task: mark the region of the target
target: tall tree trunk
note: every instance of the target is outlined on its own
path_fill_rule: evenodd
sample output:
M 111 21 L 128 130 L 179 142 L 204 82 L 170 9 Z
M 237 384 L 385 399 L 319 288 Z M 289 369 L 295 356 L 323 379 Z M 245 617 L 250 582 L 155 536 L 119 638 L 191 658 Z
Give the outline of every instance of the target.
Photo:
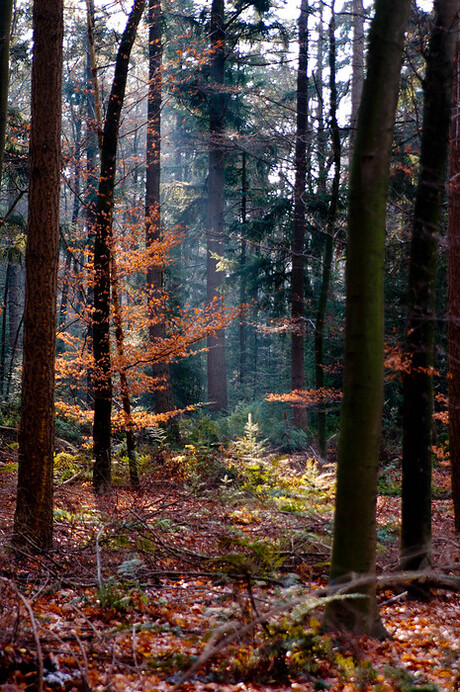
M 419 570 L 431 564 L 431 482 L 433 387 L 436 276 L 438 247 L 445 187 L 452 88 L 453 61 L 455 51 L 459 0 L 436 0 L 434 23 L 431 36 L 424 83 L 424 105 L 420 173 L 415 204 L 409 264 L 408 309 L 405 344 L 405 354 L 410 363 L 410 372 L 403 372 L 403 426 L 401 568 Z
M 85 217 L 87 233 L 88 259 L 93 256 L 96 221 L 97 193 L 98 184 L 97 175 L 97 155 L 101 139 L 99 135 L 100 129 L 100 104 L 96 101 L 97 87 L 97 73 L 95 65 L 93 38 L 94 12 L 94 0 L 87 0 L 87 13 L 88 35 L 86 62 L 86 86 L 87 90 L 86 107 L 86 183 L 85 206 Z M 94 290 L 91 282 L 88 283 L 86 301 L 87 329 L 87 349 L 91 353 L 93 349 L 93 325 L 92 316 L 94 304 Z M 94 404 L 94 368 L 89 365 L 87 373 L 86 397 L 88 406 L 92 408 Z
M 292 390 L 305 390 L 305 360 L 304 356 L 305 326 L 305 313 L 304 296 L 305 288 L 304 273 L 305 269 L 304 254 L 306 206 L 305 201 L 307 164 L 306 157 L 307 126 L 308 114 L 308 78 L 307 74 L 308 58 L 308 0 L 302 0 L 298 24 L 299 48 L 299 56 L 297 78 L 297 116 L 295 154 L 294 222 L 292 244 L 291 306 L 291 322 L 292 326 L 291 347 L 291 384 Z M 308 427 L 306 407 L 293 405 L 293 424 L 306 431 Z
M 146 225 L 146 242 L 147 248 L 154 246 L 161 238 L 160 176 L 162 77 L 162 21 L 161 0 L 149 0 L 149 78 L 146 156 L 146 192 L 145 203 Z M 157 265 L 149 265 L 147 272 L 147 297 L 149 305 L 149 338 L 152 343 L 165 337 L 165 324 L 162 316 L 159 320 L 155 304 L 160 297 L 164 303 L 163 286 L 163 268 Z M 162 385 L 155 391 L 155 405 L 157 413 L 166 413 L 174 409 L 174 405 L 169 366 L 168 362 L 158 362 L 152 364 L 152 374 Z
M 112 399 L 112 374 L 110 348 L 110 265 L 112 225 L 117 148 L 121 111 L 125 93 L 130 54 L 145 4 L 145 0 L 135 0 L 119 46 L 115 67 L 115 72 L 105 118 L 101 151 L 101 163 L 96 214 L 96 231 L 94 247 L 94 302 L 93 325 L 93 348 L 95 372 L 94 383 L 94 411 L 93 434 L 94 455 L 93 486 L 96 493 L 105 493 L 111 490 L 111 421 Z
M 351 171 L 353 148 L 358 117 L 358 113 L 362 92 L 364 77 L 364 13 L 363 0 L 353 0 L 352 8 L 353 18 L 353 39 L 352 62 L 351 91 L 351 107 L 350 124 L 349 147 L 349 170 Z
M 7 119 L 8 103 L 9 63 L 9 53 L 10 35 L 12 16 L 13 0 L 3 0 L 0 4 L 0 185 L 3 171 L 3 159 Z
M 111 279 L 113 310 L 114 316 L 115 337 L 119 367 L 120 386 L 122 403 L 124 418 L 124 427 L 126 438 L 128 462 L 131 486 L 134 488 L 139 488 L 139 479 L 135 440 L 135 429 L 131 411 L 131 407 L 128 378 L 124 360 L 124 340 L 123 327 L 122 323 L 116 260 L 112 252 L 111 259 Z
M 211 15 L 210 95 L 209 100 L 209 159 L 208 204 L 207 255 L 207 301 L 223 300 L 221 290 L 223 283 L 222 272 L 217 269 L 218 257 L 223 255 L 224 213 L 224 144 L 226 99 L 224 91 L 225 45 L 224 0 L 212 0 Z M 227 392 L 225 342 L 225 329 L 219 329 L 215 335 L 208 336 L 207 341 L 208 350 L 207 357 L 208 399 L 211 403 L 210 408 L 214 410 L 221 410 L 227 408 Z
M 9 295 L 9 333 L 8 337 L 9 347 L 9 358 L 7 380 L 7 392 L 9 391 L 10 381 L 13 368 L 14 368 L 16 345 L 19 338 L 19 333 L 21 326 L 19 303 L 19 292 L 18 288 L 19 272 L 19 268 L 17 263 L 10 264 L 8 297 Z
M 8 295 L 10 279 L 11 263 L 10 257 L 9 259 L 8 257 L 6 265 L 5 284 L 2 305 L 2 330 L 0 354 L 0 395 L 3 399 L 6 370 L 6 356 L 7 334 L 7 317 L 9 306 L 9 302 Z
M 409 14 L 410 0 L 376 0 L 374 17 L 371 28 L 366 75 L 358 120 L 350 184 L 346 273 L 346 315 L 343 396 L 338 457 L 337 484 L 333 547 L 330 576 L 331 584 L 351 582 L 349 591 L 364 596 L 346 601 L 334 601 L 327 606 L 324 618 L 325 626 L 380 636 L 384 631 L 377 611 L 375 578 L 377 473 L 383 399 L 383 281 L 386 201 L 393 133 L 405 31 Z M 364 579 L 364 584 L 352 584 L 355 577 Z
M 243 150 L 242 155 L 241 177 L 242 179 L 241 202 L 241 243 L 240 266 L 240 305 L 245 305 L 247 299 L 246 280 L 246 244 L 247 202 L 247 154 Z M 246 372 L 246 333 L 247 323 L 245 309 L 240 316 L 239 333 L 239 384 L 243 391 Z
M 336 52 L 335 29 L 335 9 L 333 0 L 331 9 L 332 15 L 329 27 L 329 66 L 331 131 L 333 151 L 334 171 L 331 194 L 326 223 L 326 236 L 323 260 L 322 278 L 315 324 L 315 358 L 316 388 L 320 390 L 324 387 L 324 328 L 333 256 L 334 236 L 339 194 L 341 163 L 341 148 L 340 133 L 337 118 Z M 327 452 L 326 433 L 326 412 L 325 405 L 320 402 L 318 412 L 318 444 L 320 453 L 324 458 Z
M 449 452 L 450 452 L 455 530 L 460 533 L 460 36 L 457 37 L 453 93 L 453 109 L 451 122 L 450 147 L 448 249 L 448 369 L 449 375 L 448 384 L 449 406 Z
M 21 414 L 19 433 L 19 466 L 17 499 L 12 542 L 17 546 L 25 544 L 34 551 L 48 550 L 52 545 L 53 512 L 54 399 L 57 283 L 59 250 L 59 203 L 61 152 L 61 113 L 63 6 L 61 0 L 35 0 L 33 10 L 33 32 L 34 44 L 32 70 L 32 81 L 28 221 L 26 256 L 26 279 Z
M 77 228 L 80 205 L 80 181 L 81 161 L 80 157 L 81 141 L 81 120 L 78 119 L 76 123 L 76 156 L 74 164 L 74 195 L 72 211 L 72 226 L 75 230 Z M 67 247 L 65 247 L 65 264 L 58 321 L 58 326 L 61 327 L 66 319 L 69 296 L 69 290 L 71 282 L 71 268 L 73 256 Z

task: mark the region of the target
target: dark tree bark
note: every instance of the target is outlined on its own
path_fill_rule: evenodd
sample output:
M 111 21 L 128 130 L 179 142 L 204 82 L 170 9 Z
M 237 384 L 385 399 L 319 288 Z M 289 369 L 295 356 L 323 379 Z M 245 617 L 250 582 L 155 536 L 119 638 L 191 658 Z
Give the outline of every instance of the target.
M 112 399 L 112 375 L 110 347 L 110 266 L 112 225 L 117 148 L 121 111 L 125 93 L 130 54 L 145 4 L 145 0 L 135 0 L 120 42 L 115 67 L 115 71 L 104 124 L 101 152 L 101 163 L 96 214 L 96 230 L 94 248 L 94 301 L 93 324 L 94 384 L 94 411 L 93 434 L 94 453 L 93 486 L 96 493 L 105 493 L 111 490 L 111 421 Z
M 8 103 L 9 63 L 9 55 L 10 33 L 12 17 L 13 0 L 3 0 L 0 4 L 0 184 L 2 179 L 3 167 L 3 159 L 7 119 Z
M 245 305 L 247 300 L 246 261 L 246 245 L 247 201 L 247 154 L 243 150 L 242 155 L 241 180 L 242 178 L 241 203 L 241 243 L 240 266 L 240 305 Z M 239 333 L 239 345 L 240 351 L 239 356 L 239 384 L 243 391 L 246 372 L 246 341 L 247 321 L 244 309 L 240 316 Z
M 11 266 L 10 258 L 7 258 L 5 281 L 4 291 L 2 305 L 2 330 L 0 354 L 0 395 L 3 399 L 6 371 L 6 364 L 7 332 L 7 317 L 9 306 L 9 290 Z
M 349 148 L 349 168 L 351 172 L 353 146 L 357 124 L 359 106 L 362 92 L 364 77 L 364 13 L 363 0 L 353 0 L 352 10 L 353 16 L 353 41 L 352 64 L 351 91 L 351 106 L 350 125 Z
M 147 248 L 155 245 L 161 238 L 160 174 L 161 134 L 162 70 L 162 19 L 161 0 L 149 0 L 149 65 L 148 118 L 146 153 L 146 195 L 145 202 L 146 224 L 146 242 Z M 164 319 L 158 316 L 155 304 L 157 300 L 163 298 L 163 270 L 161 266 L 151 264 L 147 271 L 147 297 L 149 304 L 149 336 L 151 344 L 165 337 L 165 328 Z M 174 410 L 174 405 L 169 366 L 167 362 L 152 363 L 152 374 L 162 385 L 155 391 L 155 407 L 157 413 L 166 413 Z
M 305 201 L 305 196 L 307 165 L 306 156 L 308 109 L 308 78 L 307 74 L 308 60 L 308 0 L 302 0 L 298 24 L 299 48 L 299 56 L 297 78 L 297 115 L 295 153 L 294 221 L 292 244 L 291 305 L 291 322 L 292 326 L 291 347 L 291 384 L 292 390 L 305 390 L 305 360 L 304 356 L 305 326 L 305 307 L 304 300 L 305 286 L 304 275 L 305 267 L 304 256 L 306 208 Z M 308 427 L 306 408 L 293 405 L 293 424 L 306 431 Z
M 347 630 L 380 636 L 383 631 L 377 608 L 375 578 L 377 473 L 383 399 L 383 282 L 386 200 L 392 142 L 405 31 L 408 19 L 410 0 L 376 0 L 374 18 L 371 26 L 366 78 L 364 83 L 355 142 L 350 184 L 346 273 L 346 315 L 343 394 L 338 457 L 337 486 L 333 547 L 330 576 L 331 584 L 351 582 L 349 591 L 363 596 L 348 600 L 331 602 L 326 608 L 324 622 L 326 628 Z M 365 583 L 352 585 L 355 577 L 364 579 Z
M 449 206 L 448 241 L 448 368 L 449 376 L 448 383 L 449 409 L 449 449 L 451 465 L 452 493 L 455 528 L 456 532 L 460 533 L 460 39 L 457 37 L 453 93 L 453 104 L 450 138 Z
M 410 364 L 410 372 L 403 372 L 403 450 L 401 552 L 401 568 L 418 570 L 431 565 L 431 478 L 434 350 L 435 320 L 435 296 L 438 247 L 445 187 L 452 88 L 453 61 L 456 43 L 458 0 L 436 0 L 434 23 L 430 41 L 424 84 L 424 104 L 420 172 L 415 204 L 409 264 L 408 309 L 405 344 L 405 354 Z
M 61 151 L 60 139 L 61 125 L 62 48 L 63 32 L 63 6 L 61 0 L 35 0 L 33 10 L 33 48 L 28 220 L 28 228 L 26 252 L 26 277 L 21 415 L 19 434 L 19 467 L 17 500 L 12 541 L 14 546 L 26 545 L 34 551 L 47 551 L 52 545 L 53 514 L 54 397 L 57 283 L 59 248 L 59 202 Z
M 118 282 L 117 267 L 113 252 L 111 258 L 111 281 L 114 325 L 115 329 L 115 337 L 117 352 L 119 363 L 120 390 L 124 417 L 124 427 L 126 439 L 128 462 L 131 486 L 134 488 L 139 488 L 139 478 L 136 452 L 135 433 L 135 428 L 131 412 L 131 406 L 129 384 L 124 359 L 124 338 Z
M 224 91 L 225 45 L 224 0 L 212 0 L 211 15 L 210 95 L 209 100 L 209 159 L 208 204 L 207 255 L 207 302 L 223 300 L 221 290 L 223 283 L 223 274 L 217 268 L 218 259 L 223 253 L 224 216 L 224 159 L 225 151 L 224 144 L 226 97 Z M 215 335 L 208 336 L 207 341 L 208 350 L 207 357 L 208 398 L 211 410 L 221 410 L 227 408 L 227 392 L 225 342 L 225 330 L 220 328 Z
M 329 27 L 329 71 L 330 93 L 330 124 L 332 141 L 334 168 L 331 195 L 326 222 L 326 235 L 323 262 L 322 278 L 315 323 L 315 357 L 316 389 L 322 389 L 325 383 L 324 372 L 324 328 L 332 265 L 335 227 L 338 204 L 341 167 L 341 149 L 340 132 L 337 120 L 336 52 L 334 2 L 331 7 L 332 15 Z M 325 457 L 327 452 L 326 433 L 326 412 L 324 404 L 320 402 L 318 412 L 318 445 L 321 456 Z
M 87 234 L 88 254 L 91 258 L 94 248 L 94 242 L 96 222 L 97 192 L 98 185 L 97 174 L 97 156 L 101 137 L 99 137 L 100 108 L 99 103 L 96 107 L 97 77 L 94 60 L 93 30 L 94 20 L 94 0 L 87 0 L 87 14 L 88 36 L 86 63 L 86 85 L 87 89 L 86 108 L 86 181 L 85 204 L 85 217 Z M 87 289 L 86 304 L 87 326 L 87 336 L 86 341 L 88 352 L 93 353 L 93 326 L 92 315 L 94 304 L 94 291 L 91 282 Z M 86 397 L 88 406 L 92 408 L 94 404 L 94 369 L 90 366 L 87 373 Z

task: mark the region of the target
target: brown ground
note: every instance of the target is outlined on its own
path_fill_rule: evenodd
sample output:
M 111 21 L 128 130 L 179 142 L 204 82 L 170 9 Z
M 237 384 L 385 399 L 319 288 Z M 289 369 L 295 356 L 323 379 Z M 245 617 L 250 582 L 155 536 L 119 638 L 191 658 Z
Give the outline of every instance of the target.
M 379 591 L 382 618 L 391 638 L 382 642 L 364 638 L 341 638 L 314 634 L 307 665 L 295 665 L 297 629 L 291 618 L 292 642 L 276 649 L 273 628 L 297 605 L 313 602 L 326 584 L 331 520 L 329 499 L 304 512 L 289 511 L 252 497 L 223 499 L 221 489 L 196 485 L 189 488 L 184 480 L 146 477 L 140 494 L 121 487 L 108 498 L 94 498 L 89 483 L 81 481 L 56 487 L 55 550 L 48 556 L 14 556 L 7 550 L 14 508 L 15 474 L 9 453 L 0 459 L 0 660 L 0 690 L 40 689 L 40 658 L 45 690 L 172 690 L 188 670 L 189 677 L 180 690 L 349 690 L 436 690 L 460 690 L 460 594 L 451 588 L 431 588 L 427 601 L 414 600 L 397 578 L 399 498 L 381 495 L 378 500 L 379 546 L 378 558 L 379 574 L 389 578 Z M 433 501 L 435 565 L 441 574 L 459 577 L 460 544 L 453 530 L 448 468 L 442 465 L 435 470 L 436 495 L 445 498 Z M 317 633 L 321 608 L 302 617 L 304 626 Z M 201 654 L 202 664 L 191 668 Z

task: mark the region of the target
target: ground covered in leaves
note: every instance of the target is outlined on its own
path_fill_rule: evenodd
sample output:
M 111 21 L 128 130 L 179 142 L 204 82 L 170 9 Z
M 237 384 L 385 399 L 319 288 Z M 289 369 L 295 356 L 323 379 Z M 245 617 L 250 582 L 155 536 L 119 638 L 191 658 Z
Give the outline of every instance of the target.
M 333 504 L 333 466 L 323 467 L 304 455 L 274 459 L 236 448 L 223 458 L 199 459 L 195 449 L 187 457 L 163 455 L 152 460 L 144 459 L 141 490 L 135 493 L 127 487 L 123 470 L 111 496 L 94 498 L 87 473 L 76 474 L 59 463 L 55 494 L 55 548 L 48 556 L 12 555 L 8 548 L 13 516 L 16 474 L 13 452 L 3 453 L 0 464 L 0 690 L 186 690 L 195 691 L 316 690 L 460 690 L 460 595 L 448 580 L 459 576 L 460 547 L 453 529 L 448 467 L 440 466 L 435 470 L 434 545 L 437 575 L 423 600 L 414 598 L 398 573 L 398 531 L 400 506 L 397 459 L 382 469 L 378 507 L 379 600 L 382 618 L 390 637 L 385 641 L 321 634 L 320 625 L 326 591 Z

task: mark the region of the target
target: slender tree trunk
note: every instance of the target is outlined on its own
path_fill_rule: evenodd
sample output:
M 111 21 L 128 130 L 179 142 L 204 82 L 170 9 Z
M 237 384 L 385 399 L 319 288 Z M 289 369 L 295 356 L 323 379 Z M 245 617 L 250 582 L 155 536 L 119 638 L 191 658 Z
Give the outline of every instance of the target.
M 87 89 L 86 108 L 86 181 L 85 208 L 85 216 L 88 240 L 88 259 L 93 255 L 96 222 L 97 192 L 98 185 L 97 172 L 97 155 L 101 138 L 99 136 L 100 129 L 99 125 L 100 105 L 96 107 L 97 73 L 94 61 L 93 29 L 94 21 L 94 0 L 87 0 L 88 39 L 86 61 L 86 85 Z M 94 289 L 90 280 L 87 290 L 86 302 L 87 328 L 87 335 L 86 342 L 89 353 L 93 352 L 93 323 L 92 318 L 94 303 Z M 92 408 L 94 404 L 94 368 L 89 365 L 87 373 L 87 405 Z
M 12 16 L 13 0 L 3 0 L 0 4 L 0 185 L 3 171 L 3 159 L 7 119 L 8 103 L 9 63 L 9 53 L 10 35 Z
M 355 143 L 350 185 L 346 274 L 346 316 L 343 397 L 338 458 L 336 505 L 334 521 L 334 534 L 330 578 L 332 584 L 351 582 L 349 591 L 364 596 L 346 601 L 334 601 L 327 606 L 324 618 L 325 626 L 381 636 L 383 631 L 377 608 L 375 578 L 377 473 L 383 399 L 383 283 L 386 200 L 392 142 L 405 31 L 409 14 L 410 0 L 376 0 L 375 13 L 371 28 L 366 77 L 363 89 Z M 362 578 L 365 583 L 353 584 L 354 578 Z
M 211 15 L 211 38 L 210 79 L 211 91 L 209 99 L 209 159 L 208 204 L 207 257 L 207 303 L 223 300 L 222 294 L 223 276 L 217 265 L 219 256 L 223 255 L 224 211 L 224 157 L 225 153 L 224 142 L 226 97 L 224 93 L 225 45 L 224 0 L 212 0 Z M 211 403 L 210 408 L 214 410 L 221 410 L 227 408 L 227 392 L 225 342 L 225 329 L 219 329 L 215 335 L 208 336 L 207 341 L 208 350 L 207 357 L 208 399 Z
M 245 305 L 247 298 L 246 283 L 246 234 L 247 212 L 247 156 L 245 151 L 242 152 L 242 161 L 241 176 L 242 180 L 241 203 L 241 243 L 240 266 L 240 305 Z M 240 386 L 243 390 L 246 373 L 246 333 L 247 323 L 245 311 L 240 315 L 239 336 L 240 357 L 239 360 L 239 382 Z
M 124 359 L 124 339 L 118 283 L 117 268 L 115 258 L 112 252 L 111 261 L 111 281 L 116 345 L 119 364 L 119 371 L 121 395 L 124 418 L 124 426 L 126 437 L 128 461 L 131 485 L 134 489 L 139 487 L 139 480 L 135 440 L 135 428 L 131 412 L 131 408 L 128 379 Z
M 457 37 L 453 93 L 453 109 L 451 122 L 450 147 L 448 249 L 448 369 L 449 375 L 448 384 L 449 406 L 449 448 L 451 464 L 452 492 L 455 528 L 456 532 L 460 533 L 460 37 Z
M 110 265 L 112 225 L 117 148 L 120 119 L 126 85 L 130 54 L 145 4 L 145 0 L 135 0 L 119 46 L 115 68 L 115 72 L 105 118 L 101 151 L 101 165 L 96 214 L 96 231 L 94 249 L 94 291 L 93 348 L 95 373 L 94 382 L 94 413 L 93 432 L 94 454 L 93 485 L 96 493 L 105 493 L 111 490 L 111 421 L 112 399 L 112 374 L 110 348 Z
M 146 195 L 145 202 L 146 224 L 146 247 L 154 247 L 161 237 L 160 176 L 161 128 L 162 76 L 162 21 L 161 0 L 149 0 L 149 68 L 148 119 L 146 153 Z M 165 325 L 163 316 L 159 316 L 155 305 L 159 298 L 164 302 L 163 283 L 163 267 L 151 264 L 147 271 L 147 297 L 149 304 L 149 336 L 151 343 L 165 337 Z M 152 363 L 152 374 L 161 384 L 155 393 L 156 413 L 166 413 L 174 410 L 174 405 L 169 366 L 167 362 Z
M 326 236 L 323 260 L 322 279 L 315 323 L 315 356 L 316 388 L 320 390 L 324 387 L 324 328 L 333 256 L 334 236 L 339 194 L 341 163 L 341 148 L 340 133 L 337 118 L 336 54 L 334 0 L 331 9 L 332 15 L 329 27 L 329 65 L 331 130 L 334 166 L 334 173 L 331 194 L 326 223 Z M 320 402 L 318 412 L 318 444 L 320 453 L 324 458 L 327 452 L 326 433 L 326 412 L 325 405 Z
M 80 179 L 81 161 L 79 153 L 81 146 L 81 122 L 79 119 L 76 124 L 76 151 L 78 152 L 74 164 L 74 196 L 72 212 L 72 227 L 77 228 L 80 206 Z M 71 280 L 71 268 L 73 255 L 66 246 L 65 251 L 65 264 L 58 321 L 58 327 L 62 326 L 66 318 L 68 302 L 69 302 L 69 291 Z
M 6 354 L 7 332 L 7 315 L 9 306 L 8 303 L 8 294 L 10 275 L 10 270 L 11 264 L 10 259 L 7 259 L 3 300 L 2 309 L 2 331 L 0 357 L 0 395 L 3 399 L 6 369 Z
M 292 333 L 291 340 L 291 384 L 292 390 L 305 390 L 305 360 L 304 356 L 305 326 L 305 310 L 304 299 L 305 287 L 304 274 L 305 270 L 304 253 L 306 208 L 305 201 L 307 165 L 306 154 L 308 107 L 308 78 L 307 74 L 308 60 L 308 0 L 302 0 L 298 22 L 299 34 L 299 57 L 297 77 L 297 117 L 295 155 L 295 175 L 294 220 L 292 246 L 291 310 Z M 294 425 L 306 431 L 308 427 L 306 407 L 293 406 L 293 421 Z
M 19 333 L 21 326 L 20 320 L 19 303 L 18 278 L 19 271 L 18 266 L 15 262 L 14 264 L 10 264 L 8 297 L 9 295 L 9 317 L 8 332 L 9 354 L 8 370 L 6 383 L 7 393 L 9 390 L 10 381 L 15 359 L 15 347 L 19 337 Z
M 436 273 L 439 237 L 445 188 L 452 87 L 453 61 L 456 41 L 459 0 L 438 0 L 434 2 L 435 16 L 428 55 L 424 88 L 424 108 L 419 182 L 416 196 L 409 263 L 408 310 L 405 345 L 405 354 L 411 365 L 410 372 L 403 372 L 403 449 L 401 555 L 401 568 L 419 570 L 431 564 L 431 478 L 434 350 Z
M 108 243 L 110 247 L 110 282 L 116 347 L 119 363 L 118 372 L 120 379 L 120 389 L 124 420 L 124 429 L 126 437 L 128 462 L 131 484 L 133 488 L 139 488 L 139 483 L 135 437 L 135 428 L 131 412 L 131 405 L 128 378 L 124 361 L 124 336 L 122 320 L 120 296 L 117 267 L 113 242 L 112 226 Z M 94 99 L 94 108 L 98 137 L 99 152 L 102 160 L 103 128 L 100 100 L 100 91 L 98 82 L 93 32 L 93 19 L 94 9 L 91 1 L 87 0 L 88 31 L 89 47 L 89 58 L 94 89 L 93 93 Z
M 54 395 L 56 331 L 56 311 L 59 244 L 59 202 L 61 151 L 60 139 L 61 125 L 62 48 L 63 34 L 63 6 L 61 0 L 35 0 L 33 10 L 33 32 L 34 44 L 32 70 L 32 85 L 28 220 L 26 255 L 26 279 L 21 414 L 19 434 L 19 467 L 17 500 L 12 541 L 15 546 L 26 544 L 31 550 L 46 551 L 51 547 L 53 526 Z

